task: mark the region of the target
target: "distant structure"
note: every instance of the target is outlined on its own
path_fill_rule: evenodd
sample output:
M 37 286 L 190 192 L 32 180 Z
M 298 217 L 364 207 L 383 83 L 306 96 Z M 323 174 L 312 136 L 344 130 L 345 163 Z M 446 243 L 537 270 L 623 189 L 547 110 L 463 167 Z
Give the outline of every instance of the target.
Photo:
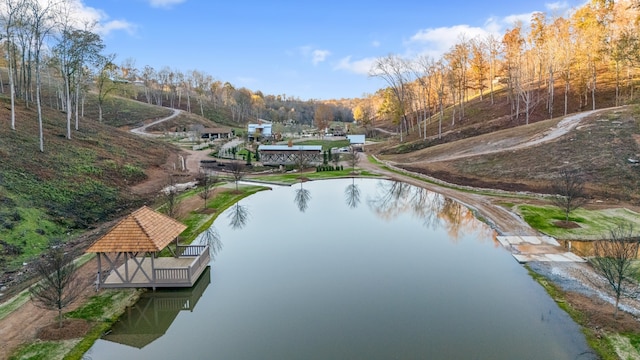
M 313 166 L 323 163 L 322 146 L 320 145 L 290 145 L 259 145 L 258 150 L 260 157 L 260 161 L 265 165 L 277 166 L 282 165 L 289 165 L 296 164 L 301 156 L 306 164 Z
M 225 128 L 222 127 L 218 128 L 206 128 L 202 129 L 201 134 L 201 138 L 206 139 L 212 140 L 217 139 L 226 139 L 231 138 L 233 133 L 231 129 L 229 128 Z
M 363 151 L 363 147 L 365 143 L 365 135 L 348 135 L 346 136 L 350 143 L 350 146 L 357 150 L 358 151 Z
M 247 133 L 248 131 L 248 141 L 259 141 L 263 139 L 270 139 L 272 136 L 272 124 L 266 120 L 258 119 L 258 123 L 248 124 Z

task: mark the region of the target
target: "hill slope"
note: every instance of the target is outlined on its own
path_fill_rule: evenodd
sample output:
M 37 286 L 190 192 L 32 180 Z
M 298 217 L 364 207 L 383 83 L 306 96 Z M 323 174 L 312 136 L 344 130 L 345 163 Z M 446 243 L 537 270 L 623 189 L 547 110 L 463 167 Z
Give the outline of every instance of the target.
M 84 230 L 98 223 L 115 218 L 142 204 L 151 201 L 150 196 L 135 194 L 129 190 L 131 186 L 146 180 L 148 171 L 155 168 L 162 168 L 179 149 L 166 143 L 151 139 L 143 139 L 127 132 L 88 118 L 80 120 L 79 131 L 72 131 L 72 139 L 65 139 L 65 114 L 49 108 L 43 108 L 44 126 L 44 153 L 39 152 L 37 115 L 34 108 L 26 109 L 22 103 L 17 107 L 16 130 L 10 130 L 10 105 L 7 96 L 0 97 L 0 268 L 11 270 L 40 253 L 47 245 L 49 240 L 57 238 L 66 242 L 75 230 Z M 129 121 L 140 122 L 146 117 L 154 118 L 171 113 L 171 110 L 145 105 L 132 104 L 129 109 L 136 109 L 134 116 L 130 110 Z
M 577 169 L 584 175 L 589 195 L 603 201 L 625 201 L 637 206 L 640 202 L 640 195 L 637 191 L 640 180 L 640 167 L 628 160 L 640 159 L 640 127 L 637 120 L 640 116 L 640 107 L 634 105 L 619 108 L 599 110 L 581 119 L 578 125 L 563 135 L 543 142 L 534 140 L 540 138 L 557 126 L 563 118 L 541 121 L 537 123 L 450 142 L 403 154 L 393 154 L 377 149 L 382 159 L 391 161 L 408 170 L 426 174 L 455 184 L 518 191 L 549 192 L 552 182 L 562 168 Z

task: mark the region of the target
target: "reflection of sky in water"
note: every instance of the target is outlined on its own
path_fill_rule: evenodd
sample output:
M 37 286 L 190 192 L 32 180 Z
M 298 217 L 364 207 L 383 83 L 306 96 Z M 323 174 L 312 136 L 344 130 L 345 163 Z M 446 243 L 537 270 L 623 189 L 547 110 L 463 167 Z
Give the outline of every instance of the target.
M 102 340 L 97 342 L 89 355 L 92 359 L 126 358 L 273 359 L 387 359 L 391 358 L 466 359 L 572 359 L 587 349 L 579 330 L 506 250 L 495 245 L 493 231 L 472 217 L 471 212 L 454 201 L 412 186 L 386 181 L 359 179 L 312 181 L 262 192 L 241 201 L 251 216 L 242 229 L 233 229 L 226 216 L 234 209 L 227 209 L 214 223 L 222 249 L 212 263 L 212 281 L 194 312 L 180 312 L 165 335 L 139 351 Z M 361 197 L 359 204 L 352 208 L 344 194 L 349 185 L 357 185 Z M 295 202 L 296 190 L 307 189 L 310 196 L 302 212 Z

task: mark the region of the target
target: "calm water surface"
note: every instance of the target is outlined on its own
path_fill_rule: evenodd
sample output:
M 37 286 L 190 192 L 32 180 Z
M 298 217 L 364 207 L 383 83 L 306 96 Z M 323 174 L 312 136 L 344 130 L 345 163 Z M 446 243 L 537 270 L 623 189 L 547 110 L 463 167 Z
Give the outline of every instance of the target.
M 113 332 L 96 343 L 85 356 L 93 359 L 593 359 L 580 330 L 514 259 L 494 241 L 494 232 L 474 218 L 470 211 L 456 202 L 413 186 L 383 180 L 349 179 L 310 182 L 259 193 L 242 201 L 219 216 L 207 237 L 218 249 L 210 269 L 193 289 L 174 291 L 159 291 L 146 297 L 115 326 Z

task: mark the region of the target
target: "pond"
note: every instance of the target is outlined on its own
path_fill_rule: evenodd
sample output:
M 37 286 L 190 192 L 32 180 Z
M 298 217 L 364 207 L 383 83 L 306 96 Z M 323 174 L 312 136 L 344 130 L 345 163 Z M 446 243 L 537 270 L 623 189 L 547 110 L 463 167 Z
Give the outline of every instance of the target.
M 219 216 L 208 233 L 199 238 L 212 244 L 215 252 L 210 269 L 193 289 L 150 292 L 114 326 L 113 332 L 96 342 L 85 357 L 93 359 L 467 359 L 595 359 L 578 327 L 495 239 L 494 231 L 474 218 L 472 212 L 457 202 L 434 193 L 402 183 L 375 179 L 342 179 L 308 182 L 261 192 L 242 201 Z

